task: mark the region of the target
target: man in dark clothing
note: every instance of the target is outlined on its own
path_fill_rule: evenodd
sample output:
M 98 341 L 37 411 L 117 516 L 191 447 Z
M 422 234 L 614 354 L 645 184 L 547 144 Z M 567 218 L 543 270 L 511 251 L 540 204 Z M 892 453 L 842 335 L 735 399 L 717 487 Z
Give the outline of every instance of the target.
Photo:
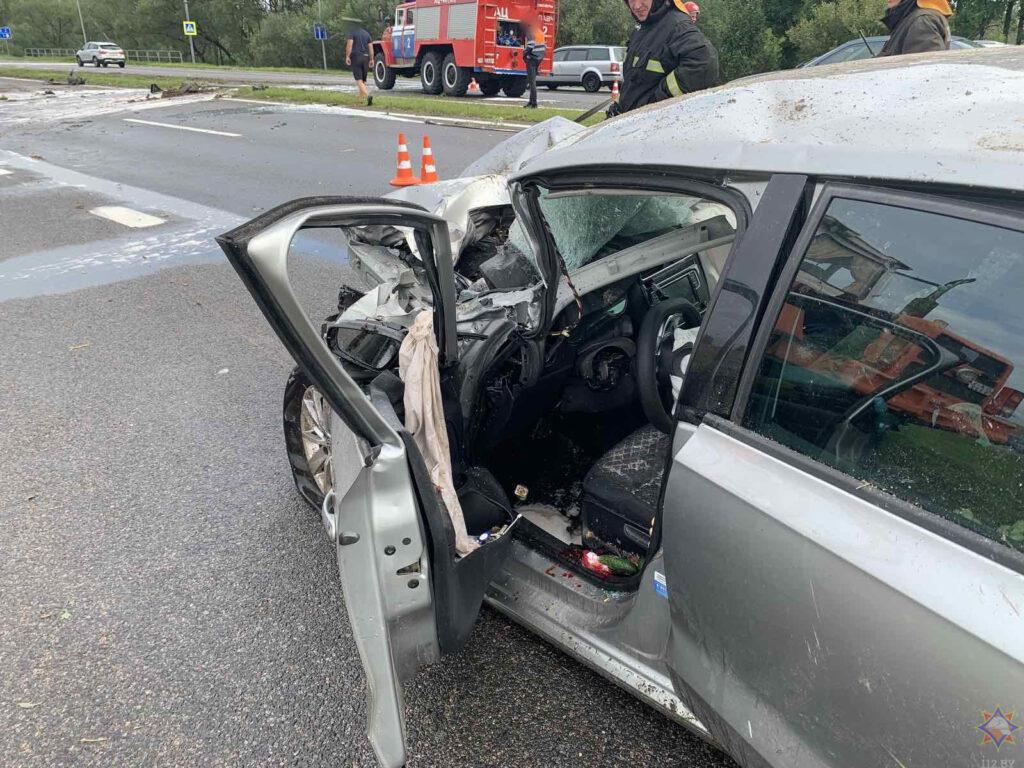
M 618 101 L 608 111 L 609 117 L 641 106 L 717 85 L 719 81 L 718 55 L 712 44 L 697 28 L 686 13 L 671 0 L 625 0 L 638 25 L 630 37 L 623 66 L 623 83 Z
M 346 46 L 346 65 L 351 67 L 360 95 L 367 100 L 367 105 L 372 107 L 372 98 L 369 94 L 366 82 L 368 73 L 373 67 L 374 63 L 370 36 L 366 29 L 358 25 L 353 27 L 349 34 Z
M 529 100 L 525 107 L 532 108 L 537 108 L 537 86 L 536 82 L 539 66 L 546 54 L 546 44 L 540 25 L 536 20 L 530 19 L 522 23 L 525 35 L 524 53 L 523 57 L 527 68 L 529 88 Z
M 934 51 L 948 50 L 950 45 L 950 31 L 947 19 L 952 15 L 952 10 L 947 0 L 888 0 L 888 8 L 883 20 L 891 35 L 878 55 L 885 56 Z

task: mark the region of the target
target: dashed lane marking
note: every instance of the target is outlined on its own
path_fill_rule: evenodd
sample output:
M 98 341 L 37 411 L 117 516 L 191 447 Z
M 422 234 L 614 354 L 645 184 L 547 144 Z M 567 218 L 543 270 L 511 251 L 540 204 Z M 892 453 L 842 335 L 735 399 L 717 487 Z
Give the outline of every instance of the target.
M 186 131 L 230 137 L 241 137 L 241 134 L 223 131 L 185 126 L 167 123 L 131 118 L 124 118 L 125 122 L 147 125 Z
M 101 217 L 130 228 L 145 228 L 154 226 L 164 223 L 164 219 L 121 206 L 101 206 L 89 210 L 91 214 Z

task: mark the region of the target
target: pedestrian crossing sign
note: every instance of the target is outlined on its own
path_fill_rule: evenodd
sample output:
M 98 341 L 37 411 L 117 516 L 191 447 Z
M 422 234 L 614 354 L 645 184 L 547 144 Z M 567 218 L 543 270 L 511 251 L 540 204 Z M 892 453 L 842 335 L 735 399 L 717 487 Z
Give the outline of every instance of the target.
M 183 28 L 185 36 L 197 36 L 197 25 L 195 21 L 184 20 L 183 23 Z

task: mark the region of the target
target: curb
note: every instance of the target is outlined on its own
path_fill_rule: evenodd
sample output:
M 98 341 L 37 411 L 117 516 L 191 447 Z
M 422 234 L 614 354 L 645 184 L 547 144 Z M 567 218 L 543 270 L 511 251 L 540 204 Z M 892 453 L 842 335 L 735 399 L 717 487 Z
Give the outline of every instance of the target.
M 286 102 L 230 96 L 222 97 L 239 102 L 287 107 L 317 106 L 322 107 L 346 116 L 374 117 L 385 119 L 395 119 L 425 124 L 489 130 L 499 130 L 513 133 L 536 124 L 532 123 L 527 124 L 482 120 L 478 119 L 423 115 L 402 112 L 380 111 L 351 107 L 326 104 L 295 102 Z

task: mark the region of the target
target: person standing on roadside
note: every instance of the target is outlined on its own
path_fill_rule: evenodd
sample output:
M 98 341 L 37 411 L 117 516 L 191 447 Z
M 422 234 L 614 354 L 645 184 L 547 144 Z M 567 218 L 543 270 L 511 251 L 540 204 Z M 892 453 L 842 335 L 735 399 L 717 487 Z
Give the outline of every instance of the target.
M 606 114 L 610 117 L 653 103 L 677 96 L 715 86 L 719 83 L 718 52 L 682 9 L 682 1 L 678 5 L 672 0 L 623 0 L 638 23 L 627 44 L 626 59 L 623 63 L 623 83 L 618 101 L 610 106 Z
M 529 88 L 529 100 L 525 108 L 537 108 L 537 77 L 539 66 L 546 54 L 546 44 L 541 26 L 537 19 L 532 18 L 523 21 L 522 25 L 525 37 L 523 58 L 527 68 Z
M 883 18 L 883 22 L 890 32 L 890 36 L 879 53 L 878 57 L 924 52 L 949 50 L 951 37 L 948 19 L 953 13 L 948 0 L 888 0 L 887 10 Z
M 346 44 L 346 65 L 350 66 L 360 94 L 367 102 L 367 106 L 372 106 L 372 97 L 369 93 L 366 81 L 368 72 L 372 70 L 374 63 L 370 35 L 366 29 L 359 25 L 354 25 L 350 32 Z

